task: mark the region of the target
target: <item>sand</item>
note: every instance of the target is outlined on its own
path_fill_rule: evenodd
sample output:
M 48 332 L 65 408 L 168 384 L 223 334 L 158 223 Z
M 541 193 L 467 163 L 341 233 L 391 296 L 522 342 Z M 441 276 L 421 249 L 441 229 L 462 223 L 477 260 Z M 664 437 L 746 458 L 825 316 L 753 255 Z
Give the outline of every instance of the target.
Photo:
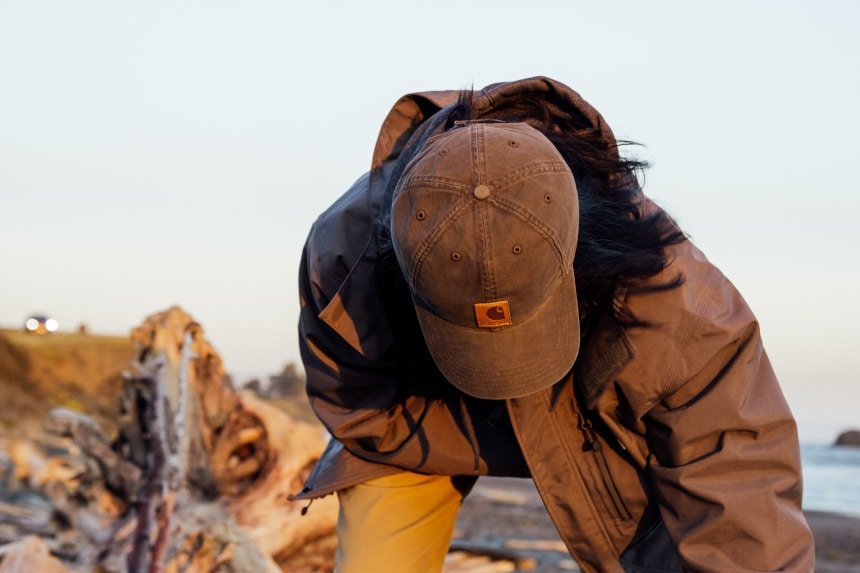
M 461 510 L 456 529 L 454 543 L 464 547 L 483 546 L 512 549 L 518 554 L 534 558 L 537 566 L 530 570 L 539 573 L 578 570 L 546 513 L 536 490 L 530 480 L 499 478 L 481 478 Z M 843 516 L 829 513 L 808 511 L 806 517 L 815 534 L 816 544 L 816 571 L 820 573 L 860 573 L 860 518 Z

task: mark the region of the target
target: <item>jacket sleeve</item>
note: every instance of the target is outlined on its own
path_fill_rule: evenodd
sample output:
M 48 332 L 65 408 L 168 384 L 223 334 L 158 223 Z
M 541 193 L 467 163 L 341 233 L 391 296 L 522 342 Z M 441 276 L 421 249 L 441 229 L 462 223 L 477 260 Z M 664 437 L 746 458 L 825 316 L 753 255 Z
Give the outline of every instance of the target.
M 687 569 L 698 571 L 813 571 L 814 564 L 813 538 L 801 510 L 802 487 L 799 447 L 795 423 L 762 345 L 758 324 L 740 294 L 718 270 L 714 269 L 693 310 L 663 384 L 660 402 L 651 409 L 645 419 L 653 456 L 651 473 L 663 519 Z
M 481 466 L 474 443 L 463 429 L 462 399 L 445 387 L 437 396 L 422 395 L 414 392 L 407 372 L 397 362 L 391 352 L 371 361 L 348 344 L 319 317 L 321 303 L 325 300 L 311 280 L 306 246 L 299 274 L 301 307 L 299 325 L 300 350 L 307 377 L 307 391 L 312 408 L 327 430 L 352 453 L 368 461 L 391 465 L 418 472 L 445 475 L 476 474 Z

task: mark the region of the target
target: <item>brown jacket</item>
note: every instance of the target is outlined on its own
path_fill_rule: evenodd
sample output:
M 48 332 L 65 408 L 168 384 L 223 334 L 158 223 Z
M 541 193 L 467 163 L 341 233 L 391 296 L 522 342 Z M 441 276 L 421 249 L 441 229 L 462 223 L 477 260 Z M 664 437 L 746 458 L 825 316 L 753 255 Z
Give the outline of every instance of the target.
M 547 391 L 499 403 L 462 396 L 438 373 L 418 337 L 408 294 L 390 290 L 377 249 L 377 219 L 385 186 L 397 157 L 417 127 L 457 99 L 458 91 L 407 95 L 397 102 L 381 128 L 370 171 L 316 221 L 307 243 L 300 271 L 300 337 L 312 406 L 334 437 L 297 498 L 314 498 L 401 469 L 445 475 L 531 475 L 560 534 L 584 571 L 812 571 L 813 539 L 800 509 L 801 489 L 799 452 L 795 424 L 762 346 L 757 322 L 735 287 L 688 241 L 670 248 L 671 263 L 654 281 L 664 282 L 681 274 L 686 281 L 677 289 L 636 295 L 618 294 L 618 301 L 649 327 L 621 328 L 607 321 L 589 327 L 573 372 Z M 608 137 L 613 137 L 601 116 L 574 91 L 545 77 L 489 86 L 479 93 L 475 107 L 488 106 L 514 92 L 536 92 L 552 99 L 561 111 L 580 113 Z

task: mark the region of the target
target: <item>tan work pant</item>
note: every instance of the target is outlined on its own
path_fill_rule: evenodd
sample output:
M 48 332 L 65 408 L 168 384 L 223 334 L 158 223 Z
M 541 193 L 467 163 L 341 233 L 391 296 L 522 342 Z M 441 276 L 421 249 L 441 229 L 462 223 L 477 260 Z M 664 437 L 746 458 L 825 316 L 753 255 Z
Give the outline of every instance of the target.
M 404 472 L 368 481 L 338 492 L 340 510 L 337 526 L 338 544 L 335 573 L 429 573 L 441 571 L 453 533 L 455 522 L 463 498 L 448 476 L 430 476 L 408 472 Z

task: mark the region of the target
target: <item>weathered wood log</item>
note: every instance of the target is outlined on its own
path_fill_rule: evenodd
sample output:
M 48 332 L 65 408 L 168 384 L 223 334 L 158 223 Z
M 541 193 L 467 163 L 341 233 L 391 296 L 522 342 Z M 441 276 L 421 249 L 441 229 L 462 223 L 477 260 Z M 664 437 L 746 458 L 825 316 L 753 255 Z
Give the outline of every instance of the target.
M 287 571 L 308 572 L 332 570 L 337 502 L 334 495 L 314 504 L 313 512 L 300 516 L 305 503 L 288 501 L 288 494 L 297 492 L 325 445 L 323 429 L 301 422 L 254 396 L 236 394 L 225 375 L 222 361 L 195 321 L 178 307 L 153 315 L 132 332 L 136 354 L 118 399 L 117 436 L 112 441 L 91 417 L 66 409 L 53 410 L 44 425 L 47 430 L 73 443 L 47 450 L 28 440 L 13 441 L 7 448 L 11 482 L 31 491 L 31 506 L 7 503 L 0 521 L 0 540 L 14 540 L 35 532 L 49 550 L 78 569 L 122 573 L 200 573 L 220 570 L 247 573 Z
M 175 394 L 172 401 L 168 396 L 171 379 L 166 373 L 165 355 L 151 354 L 156 358 L 140 365 L 146 375 L 134 381 L 145 387 L 148 398 L 143 404 L 143 416 L 136 417 L 145 425 L 141 436 L 152 455 L 147 459 L 145 470 L 146 476 L 138 495 L 137 512 L 138 525 L 128 563 L 129 573 L 161 573 L 164 569 L 168 538 L 177 492 L 184 483 L 182 472 L 183 466 L 180 455 L 188 452 L 180 452 L 185 432 L 185 419 L 188 400 L 188 366 L 192 354 L 191 345 L 193 338 L 191 332 L 186 330 L 183 340 L 180 363 L 175 382 Z M 154 527 L 156 533 L 155 539 L 150 548 L 151 534 Z
M 129 501 L 134 501 L 137 495 L 142 472 L 139 466 L 124 458 L 112 448 L 110 441 L 96 422 L 89 417 L 65 408 L 54 408 L 50 413 L 44 424 L 47 431 L 54 434 L 71 438 L 83 452 L 97 463 L 102 472 L 106 485 Z
M 293 558 L 300 555 L 304 546 L 321 541 L 325 537 L 333 536 L 337 510 L 336 497 L 332 496 L 315 501 L 312 508 L 302 517 L 301 510 L 307 503 L 288 501 L 287 495 L 300 491 L 309 472 L 325 445 L 324 435 L 318 429 L 286 416 L 280 411 L 249 393 L 242 393 L 240 400 L 243 410 L 258 422 L 259 426 L 244 429 L 243 433 L 249 440 L 256 435 L 251 430 L 264 431 L 269 444 L 265 466 L 261 468 L 254 482 L 240 493 L 228 495 L 228 506 L 231 514 L 260 548 L 288 570 L 297 571 L 308 556 Z
M 131 336 L 135 346 L 134 372 L 138 379 L 158 379 L 157 389 L 161 397 L 152 396 L 153 388 L 130 387 L 131 397 L 124 400 L 135 408 L 127 413 L 126 424 L 121 427 L 123 437 L 132 434 L 127 443 L 140 443 L 141 439 L 133 435 L 141 425 L 140 418 L 146 414 L 146 405 L 160 398 L 165 401 L 165 429 L 176 441 L 176 454 L 179 474 L 194 488 L 213 494 L 219 493 L 222 485 L 213 480 L 208 454 L 212 452 L 215 439 L 222 434 L 229 419 L 240 413 L 238 396 L 227 383 L 222 360 L 204 336 L 202 328 L 187 314 L 177 307 L 149 316 L 142 325 L 133 330 Z M 132 454 L 139 458 L 147 456 L 138 452 Z
M 49 549 L 38 537 L 30 536 L 7 546 L 0 548 L 0 556 L 3 560 L 0 564 L 0 573 L 70 573 L 70 571 L 61 561 L 50 555 Z
M 333 570 L 337 508 L 336 495 L 317 500 L 306 516 L 301 513 L 308 503 L 289 501 L 288 495 L 299 491 L 328 439 L 321 428 L 298 420 L 249 392 L 238 394 L 227 380 L 221 359 L 191 316 L 175 307 L 151 316 L 132 332 L 136 354 L 119 398 L 117 437 L 111 441 L 92 418 L 69 410 L 53 410 L 45 427 L 75 442 L 63 459 L 41 455 L 24 441 L 12 447 L 14 479 L 39 492 L 37 508 L 0 507 L 21 536 L 34 531 L 47 542 L 27 549 L 44 557 L 49 550 L 79 570 L 99 570 L 108 573 L 210 573 L 228 570 L 235 573 L 326 572 Z M 526 569 L 533 564 L 508 550 L 474 546 L 455 547 L 445 570 L 450 572 L 509 571 L 517 565 Z M 0 573 L 19 573 L 12 551 L 24 551 L 12 544 L 0 564 Z M 47 566 L 30 570 L 52 571 Z
M 225 504 L 236 523 L 265 554 L 297 571 L 308 565 L 308 558 L 295 558 L 306 545 L 333 536 L 337 510 L 335 496 L 318 501 L 306 516 L 299 515 L 304 503 L 288 501 L 287 496 L 300 490 L 307 473 L 318 458 L 326 442 L 321 429 L 295 420 L 249 393 L 240 396 L 226 383 L 222 361 L 203 334 L 203 330 L 189 315 L 176 307 L 148 318 L 132 335 L 137 345 L 136 374 L 156 379 L 164 392 L 167 434 L 176 436 L 177 467 L 188 488 L 201 497 L 217 495 Z

